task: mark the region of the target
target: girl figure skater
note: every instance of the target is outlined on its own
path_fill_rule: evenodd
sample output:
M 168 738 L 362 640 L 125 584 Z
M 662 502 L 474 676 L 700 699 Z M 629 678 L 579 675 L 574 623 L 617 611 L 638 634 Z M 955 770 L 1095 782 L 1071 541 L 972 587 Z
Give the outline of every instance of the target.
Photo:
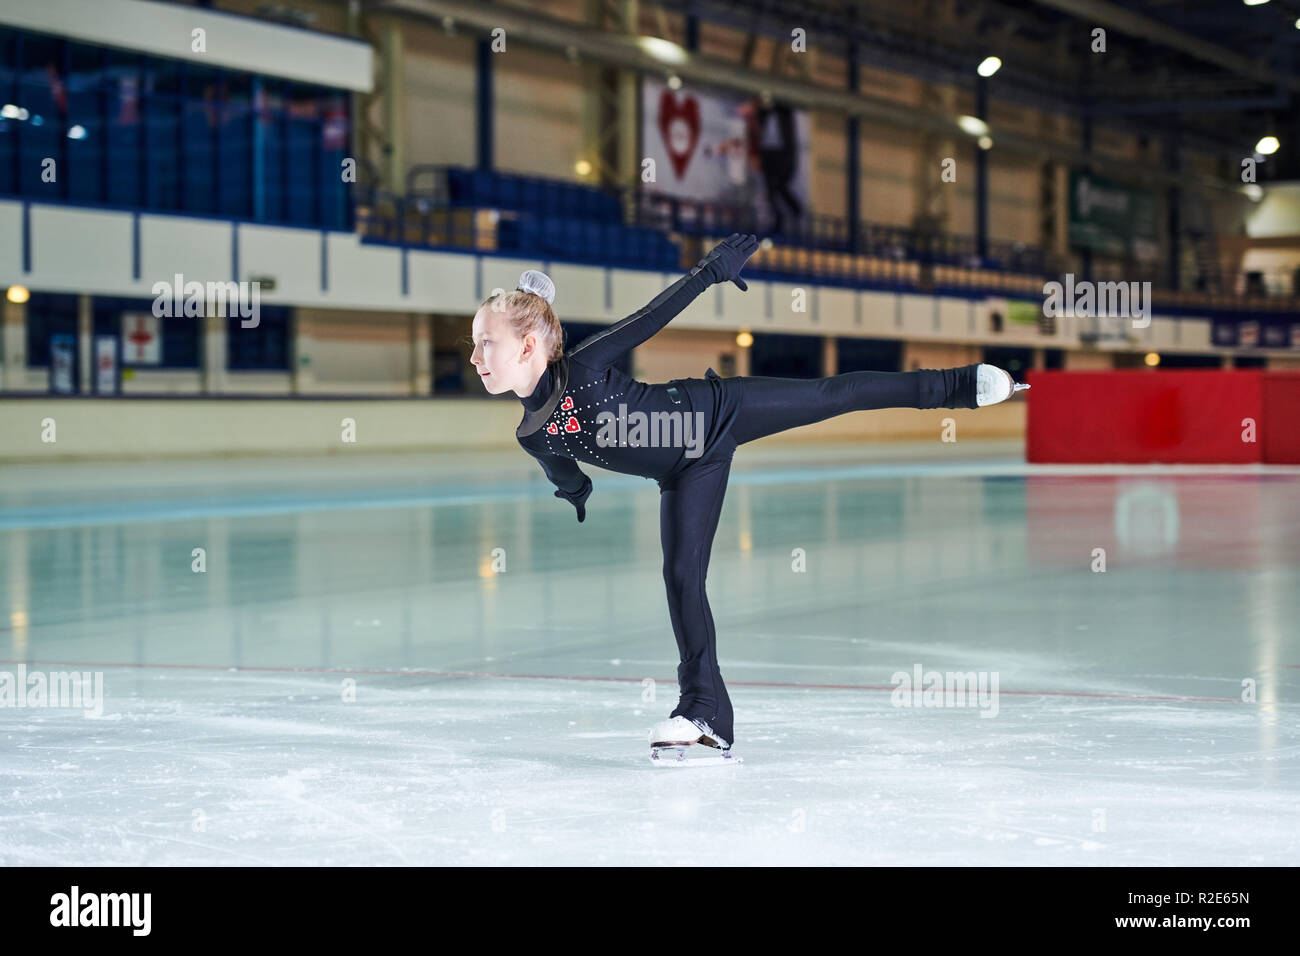
M 626 352 L 646 341 L 711 285 L 729 281 L 748 291 L 739 271 L 759 245 L 756 236 L 735 234 L 717 245 L 686 274 L 636 312 L 564 351 L 560 324 L 552 308 L 556 289 L 548 276 L 533 270 L 525 271 L 516 290 L 487 298 L 474 316 L 472 361 L 488 393 L 515 392 L 525 411 L 516 432 L 518 444 L 539 461 L 557 496 L 573 503 L 581 523 L 593 484 L 577 462 L 658 480 L 663 568 L 670 617 L 679 650 L 679 702 L 668 718 L 651 731 L 652 758 L 660 749 L 699 743 L 719 749 L 726 758 L 734 741 L 733 710 L 718 665 L 714 624 L 704 589 L 707 569 L 735 448 L 764 436 L 858 410 L 885 408 L 974 408 L 1004 401 L 1020 388 L 1006 371 L 982 364 L 947 369 L 904 372 L 855 371 L 812 380 L 748 376 L 722 378 L 710 367 L 704 376 L 651 385 L 633 379 L 611 364 Z M 682 442 L 614 441 L 596 417 L 641 411 L 652 422 L 656 413 L 677 413 L 688 422 L 703 423 L 702 433 L 679 432 Z

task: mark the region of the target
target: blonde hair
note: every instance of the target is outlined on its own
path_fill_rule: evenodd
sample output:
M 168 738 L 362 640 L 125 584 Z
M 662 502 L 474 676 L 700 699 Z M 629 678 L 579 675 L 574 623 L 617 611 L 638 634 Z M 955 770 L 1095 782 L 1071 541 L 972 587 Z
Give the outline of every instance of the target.
M 480 308 L 488 308 L 504 314 L 514 333 L 521 339 L 530 332 L 537 335 L 546 353 L 548 363 L 559 359 L 563 352 L 563 330 L 550 303 L 543 297 L 533 292 L 514 290 L 497 294 L 485 299 Z

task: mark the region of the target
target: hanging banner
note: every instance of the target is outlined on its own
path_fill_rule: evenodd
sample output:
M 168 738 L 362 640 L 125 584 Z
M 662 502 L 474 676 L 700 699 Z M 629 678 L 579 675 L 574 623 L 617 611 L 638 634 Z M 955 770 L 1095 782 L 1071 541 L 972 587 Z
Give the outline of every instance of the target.
M 1152 193 L 1082 172 L 1072 172 L 1069 205 L 1069 242 L 1075 248 L 1086 248 L 1105 255 L 1122 256 L 1148 261 L 1159 257 L 1159 238 L 1156 201 Z
M 642 156 L 654 162 L 643 165 L 642 190 L 651 194 L 748 208 L 760 220 L 789 228 L 810 211 L 810 126 L 808 113 L 774 101 L 764 104 L 760 99 L 682 88 L 674 91 L 655 78 L 642 79 Z

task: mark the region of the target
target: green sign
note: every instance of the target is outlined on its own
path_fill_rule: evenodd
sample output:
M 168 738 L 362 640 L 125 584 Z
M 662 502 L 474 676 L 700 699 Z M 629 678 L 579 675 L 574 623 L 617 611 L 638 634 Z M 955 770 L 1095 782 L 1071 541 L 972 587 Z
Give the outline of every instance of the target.
M 1069 233 L 1070 244 L 1077 248 L 1086 248 L 1108 255 L 1149 258 L 1158 240 L 1157 209 L 1155 198 L 1151 193 L 1085 173 L 1071 173 Z
M 1007 314 L 1006 319 L 1008 324 L 1017 325 L 1037 325 L 1043 315 L 1043 305 L 1041 301 L 1035 302 L 1029 302 L 1018 300 L 1007 300 Z

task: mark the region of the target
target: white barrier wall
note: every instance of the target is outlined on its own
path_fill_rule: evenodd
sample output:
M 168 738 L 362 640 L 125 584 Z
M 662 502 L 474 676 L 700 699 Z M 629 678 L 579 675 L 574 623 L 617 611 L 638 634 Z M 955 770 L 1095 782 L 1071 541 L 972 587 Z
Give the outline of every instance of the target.
M 479 448 L 518 448 L 514 433 L 523 411 L 518 399 L 385 399 L 241 400 L 64 399 L 39 397 L 6 400 L 0 419 L 0 462 L 241 455 L 337 454 Z M 977 410 L 898 409 L 858 412 L 766 438 L 761 441 L 831 441 L 940 440 L 944 417 L 956 420 L 958 439 L 1023 437 L 1026 405 L 1019 401 Z

